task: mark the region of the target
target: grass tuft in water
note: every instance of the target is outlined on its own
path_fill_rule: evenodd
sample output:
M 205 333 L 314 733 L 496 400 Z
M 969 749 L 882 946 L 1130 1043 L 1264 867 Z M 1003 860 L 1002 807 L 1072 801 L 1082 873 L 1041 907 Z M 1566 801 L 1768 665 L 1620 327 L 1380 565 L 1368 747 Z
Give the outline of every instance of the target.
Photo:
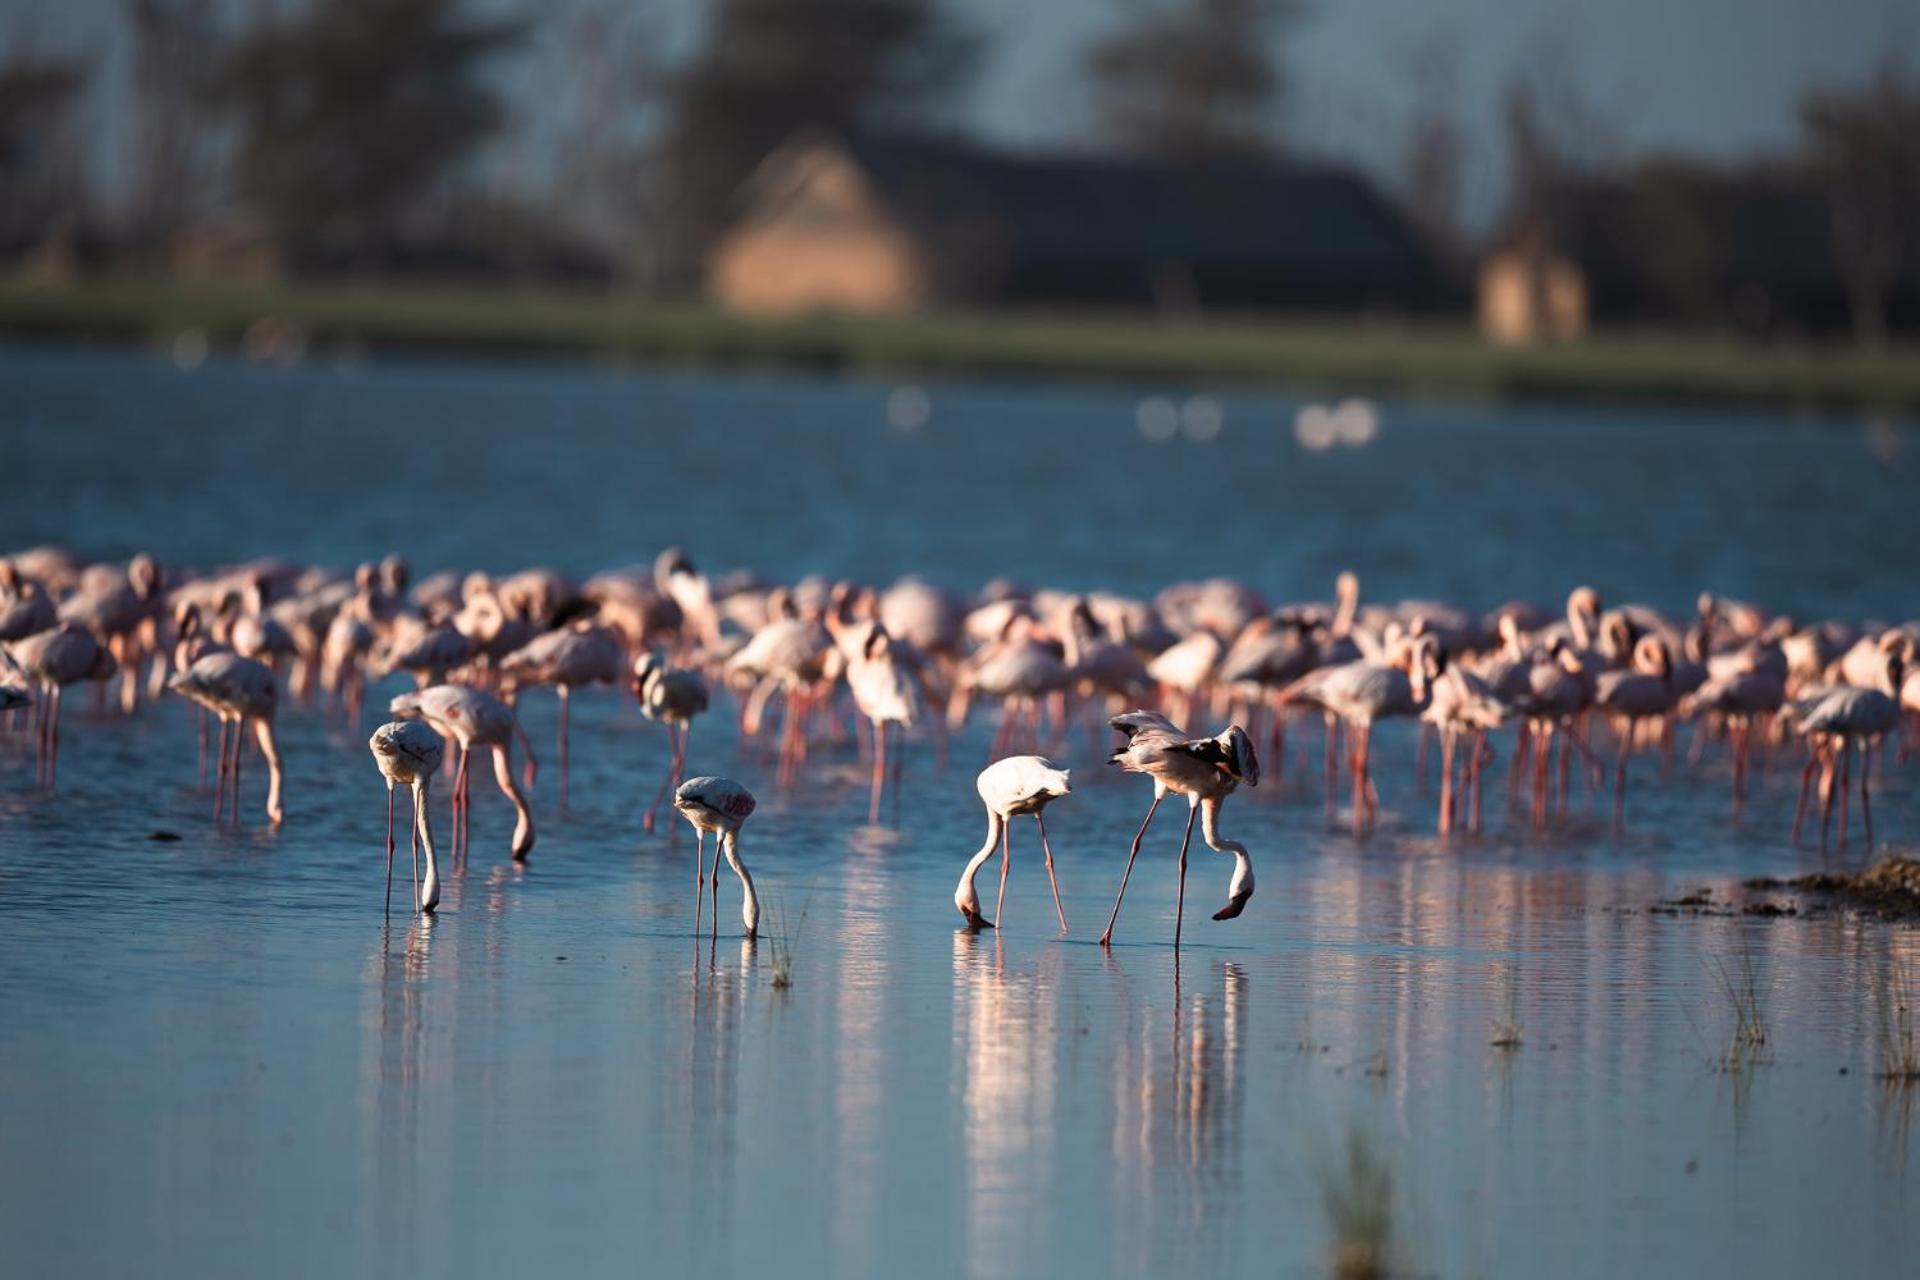
M 770 901 L 765 912 L 765 929 L 771 955 L 770 984 L 774 989 L 784 991 L 791 987 L 793 980 L 794 945 L 803 931 L 811 899 L 810 893 L 798 918 L 790 924 L 782 901 L 775 899 Z
M 1730 971 L 1724 962 L 1716 961 L 1715 970 L 1717 985 L 1731 1012 L 1733 1021 L 1728 1048 L 1716 1064 L 1723 1070 L 1736 1073 L 1760 1064 L 1768 1038 L 1761 988 L 1750 957 L 1742 955 L 1738 971 Z
M 1357 1128 L 1348 1128 L 1343 1160 L 1320 1169 L 1322 1203 L 1330 1231 L 1330 1266 L 1336 1280 L 1379 1280 L 1389 1274 L 1389 1261 L 1393 1240 L 1393 1175 L 1390 1166 L 1369 1137 Z
M 1523 1042 L 1522 1031 L 1517 1015 L 1517 1000 L 1510 992 L 1504 1016 L 1490 1021 L 1490 1045 L 1495 1048 L 1510 1051 L 1520 1048 Z
M 1920 1086 L 1920 1026 L 1915 1017 L 1915 993 L 1911 975 L 1905 964 L 1895 956 L 1881 1002 L 1881 1060 L 1880 1077 L 1890 1085 L 1906 1089 Z

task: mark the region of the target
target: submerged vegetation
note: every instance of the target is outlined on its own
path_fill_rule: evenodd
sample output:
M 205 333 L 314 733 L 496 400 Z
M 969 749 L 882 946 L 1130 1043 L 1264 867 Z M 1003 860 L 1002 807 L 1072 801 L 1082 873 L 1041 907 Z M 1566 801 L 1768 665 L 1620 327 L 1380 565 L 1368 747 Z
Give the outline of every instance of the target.
M 794 944 L 803 931 L 811 899 L 810 893 L 797 920 L 789 922 L 783 901 L 775 899 L 770 900 L 764 911 L 764 923 L 771 957 L 770 983 L 775 989 L 784 991 L 792 987 Z
M 1881 994 L 1881 1044 L 1880 1077 L 1890 1085 L 1909 1090 L 1920 1085 L 1920 1026 L 1916 1025 L 1914 1005 L 1916 994 L 1911 971 L 1896 955 L 1892 961 L 1886 985 Z
M 1715 963 L 1716 984 L 1730 1013 L 1732 1025 L 1726 1049 L 1717 1060 L 1717 1066 L 1724 1071 L 1736 1074 L 1761 1064 L 1768 1040 L 1762 989 L 1749 956 L 1742 955 L 1737 970 L 1730 970 L 1722 960 Z
M 1319 1173 L 1322 1205 L 1330 1233 L 1330 1267 L 1337 1280 L 1377 1280 L 1390 1274 L 1394 1226 L 1394 1180 L 1391 1168 L 1368 1134 L 1352 1126 L 1346 1134 L 1341 1160 L 1323 1163 Z

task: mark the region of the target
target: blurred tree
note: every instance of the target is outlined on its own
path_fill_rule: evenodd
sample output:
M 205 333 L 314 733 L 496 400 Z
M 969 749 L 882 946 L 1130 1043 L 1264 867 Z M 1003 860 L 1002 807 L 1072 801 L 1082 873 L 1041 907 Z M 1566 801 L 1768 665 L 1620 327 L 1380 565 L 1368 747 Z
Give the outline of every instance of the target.
M 653 286 L 658 268 L 662 194 L 657 172 L 657 158 L 646 131 L 668 85 L 668 68 L 659 52 L 664 42 L 662 16 L 651 7 L 628 0 L 570 0 L 558 17 L 559 51 L 565 65 L 566 95 L 555 153 L 558 203 L 567 224 L 608 255 L 622 281 L 644 292 Z
M 481 80 L 482 63 L 518 39 L 519 26 L 468 18 L 463 0 L 322 0 L 291 20 L 269 19 L 238 39 L 219 61 L 209 90 L 215 104 L 236 116 L 241 130 L 235 159 L 238 190 L 260 210 L 284 250 L 322 250 L 331 258 L 365 256 L 395 235 L 410 205 L 500 126 L 502 114 L 495 91 Z
M 133 146 L 129 222 L 136 237 L 152 241 L 177 229 L 194 213 L 205 186 L 206 149 L 204 106 L 200 99 L 217 39 L 213 0 L 123 0 L 132 38 Z
M 73 120 L 74 102 L 87 77 L 87 69 L 79 60 L 23 54 L 0 64 L 0 243 L 15 248 L 37 242 L 56 230 L 73 228 L 84 210 L 84 184 Z
M 711 0 L 706 42 L 669 88 L 669 119 L 663 159 L 671 189 L 670 230 L 677 267 L 684 273 L 695 269 L 706 247 L 724 226 L 731 199 L 753 167 L 780 143 L 807 126 L 839 132 L 925 123 L 970 76 L 980 46 L 972 33 L 950 21 L 938 0 Z
M 1877 347 L 1887 342 L 1887 306 L 1899 281 L 1907 241 L 1920 221 L 1920 89 L 1906 69 L 1906 57 L 1889 53 L 1866 85 L 1853 89 L 1827 89 L 1810 92 L 1803 101 L 1802 118 L 1813 160 L 1823 175 L 1828 195 L 1836 263 L 1846 283 L 1855 334 L 1861 344 Z
M 1302 11 L 1296 0 L 1131 0 L 1132 13 L 1124 26 L 1094 42 L 1085 56 L 1103 129 L 1123 148 L 1139 154 L 1174 161 L 1271 150 L 1277 137 L 1276 116 L 1284 85 L 1274 46 L 1278 30 Z
M 1414 91 L 1403 139 L 1402 197 L 1409 216 L 1436 255 L 1451 268 L 1458 269 L 1465 259 L 1465 240 L 1458 220 L 1467 143 L 1460 119 L 1457 45 L 1446 35 L 1437 32 L 1415 45 L 1407 59 L 1407 74 Z

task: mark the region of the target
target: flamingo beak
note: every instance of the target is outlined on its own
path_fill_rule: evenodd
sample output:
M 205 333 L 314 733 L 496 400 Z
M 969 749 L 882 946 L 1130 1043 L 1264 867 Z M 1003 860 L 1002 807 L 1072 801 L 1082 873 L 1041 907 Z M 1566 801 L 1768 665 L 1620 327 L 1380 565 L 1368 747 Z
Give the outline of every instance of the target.
M 1212 915 L 1212 920 L 1221 921 L 1238 917 L 1252 896 L 1251 892 L 1233 896 L 1224 907 Z
M 962 906 L 959 910 L 966 921 L 967 930 L 976 932 L 982 929 L 991 929 L 995 927 L 993 923 L 986 920 L 977 910 Z

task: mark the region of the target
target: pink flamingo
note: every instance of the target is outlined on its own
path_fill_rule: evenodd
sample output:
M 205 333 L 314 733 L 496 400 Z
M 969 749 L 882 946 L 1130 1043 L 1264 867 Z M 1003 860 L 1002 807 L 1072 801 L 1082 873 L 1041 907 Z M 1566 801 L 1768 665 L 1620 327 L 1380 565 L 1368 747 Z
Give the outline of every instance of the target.
M 222 809 L 222 786 L 232 787 L 232 819 L 237 822 L 242 749 L 246 727 L 251 723 L 269 770 L 269 787 L 265 813 L 276 828 L 285 820 L 282 799 L 283 772 L 273 724 L 277 701 L 277 683 L 272 671 L 259 661 L 228 652 L 215 652 L 202 657 L 170 680 L 170 688 L 213 712 L 222 721 L 215 805 L 216 819 Z
M 1108 762 L 1128 772 L 1146 774 L 1154 783 L 1154 799 L 1132 844 L 1119 892 L 1100 942 L 1108 947 L 1135 858 L 1159 804 L 1169 790 L 1187 797 L 1189 814 L 1180 850 L 1174 945 L 1177 951 L 1181 938 L 1187 856 L 1196 812 L 1203 817 L 1203 836 L 1210 848 L 1235 855 L 1235 865 L 1227 905 L 1213 915 L 1215 921 L 1238 917 L 1254 890 L 1251 859 L 1243 844 L 1220 837 L 1216 826 L 1221 803 L 1243 782 L 1250 787 L 1258 785 L 1259 763 L 1250 738 L 1235 724 L 1214 738 L 1191 738 L 1158 712 L 1136 711 L 1111 718 L 1110 727 L 1128 736 L 1127 744 L 1113 753 Z
M 969 860 L 955 889 L 954 902 L 970 929 L 995 928 L 1002 917 L 1010 851 L 1009 819 L 1031 813 L 1038 826 L 1061 934 L 1065 935 L 1068 928 L 1057 885 L 1053 857 L 1045 829 L 1042 810 L 1053 801 L 1070 793 L 1069 771 L 1055 769 L 1047 759 L 1033 755 L 1009 756 L 993 763 L 978 775 L 976 786 L 988 814 L 987 836 L 980 850 Z M 995 921 L 988 921 L 981 915 L 975 882 L 979 871 L 992 856 L 998 843 L 1002 862 Z

